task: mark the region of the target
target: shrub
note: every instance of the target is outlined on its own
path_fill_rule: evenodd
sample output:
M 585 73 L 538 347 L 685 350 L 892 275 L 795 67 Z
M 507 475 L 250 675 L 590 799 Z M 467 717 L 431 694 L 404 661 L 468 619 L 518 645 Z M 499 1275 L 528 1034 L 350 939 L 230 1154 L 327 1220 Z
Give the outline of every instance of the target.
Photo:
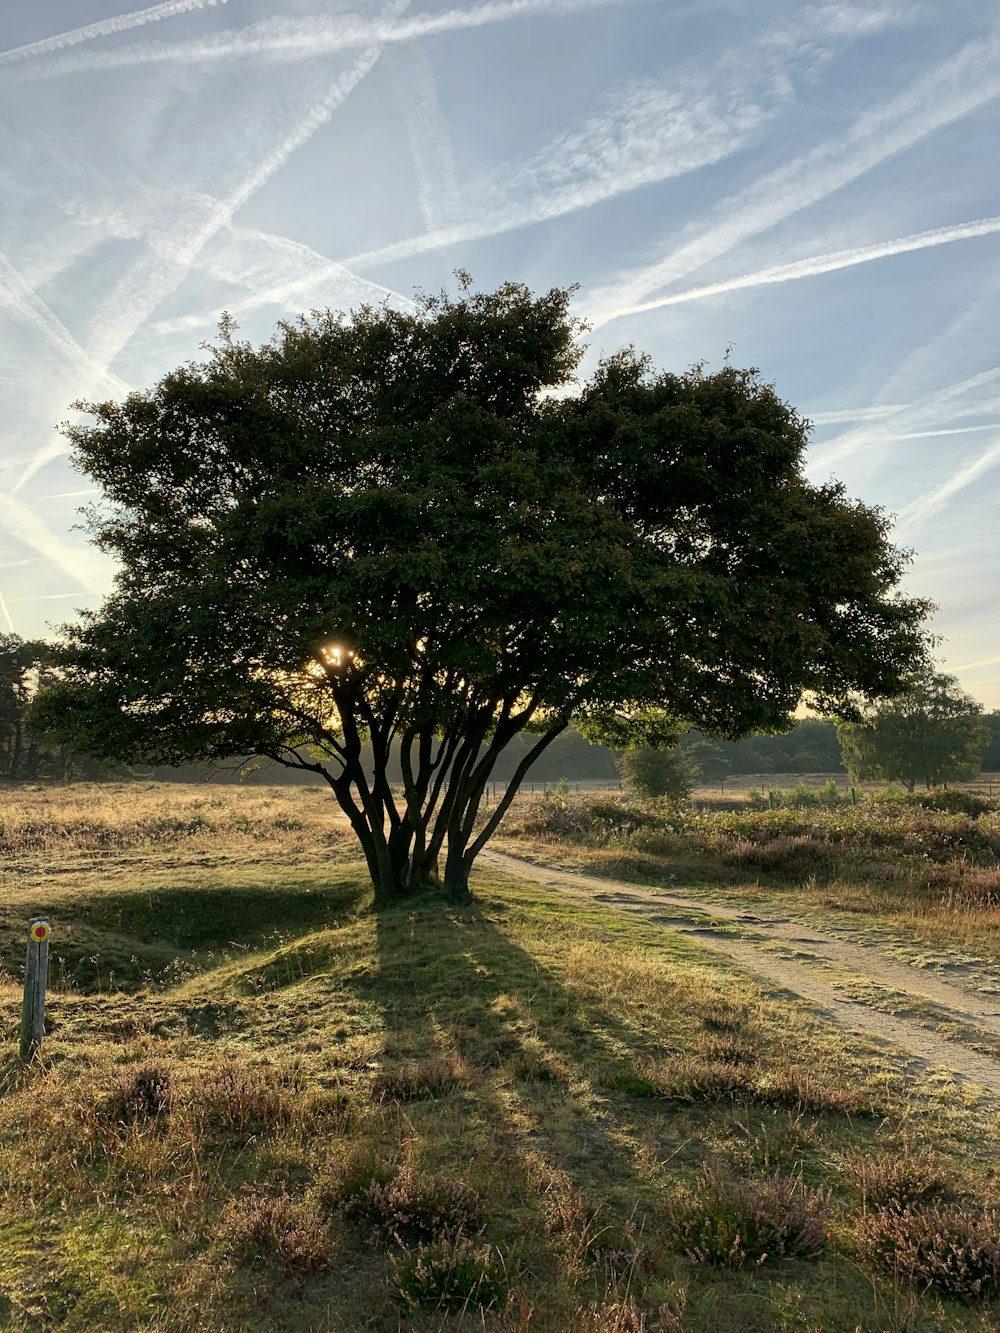
M 935 1196 L 947 1193 L 954 1182 L 930 1151 L 915 1152 L 908 1147 L 896 1152 L 882 1151 L 860 1155 L 846 1163 L 846 1174 L 859 1192 L 866 1207 L 877 1209 L 893 1208 L 900 1211 L 925 1202 Z
M 320 1272 L 330 1267 L 334 1256 L 333 1247 L 321 1217 L 314 1207 L 284 1194 L 270 1197 L 249 1190 L 230 1204 L 223 1216 L 219 1230 L 220 1237 L 242 1259 L 251 1263 L 264 1258 L 276 1258 L 287 1275 L 299 1275 L 310 1272 Z
M 996 803 L 974 793 L 952 788 L 946 788 L 917 793 L 906 798 L 907 804 L 911 804 L 927 809 L 957 814 L 964 814 L 977 818 L 996 809 Z
M 374 1145 L 362 1142 L 348 1145 L 337 1155 L 329 1159 L 320 1170 L 313 1194 L 322 1207 L 329 1210 L 339 1207 L 348 1211 L 363 1210 L 363 1204 L 373 1184 L 387 1186 L 399 1173 L 399 1162 L 394 1154 L 388 1154 Z
M 915 1208 L 884 1208 L 867 1214 L 859 1221 L 857 1233 L 859 1253 L 870 1263 L 917 1286 L 934 1289 L 937 1293 L 966 1303 L 996 1294 L 1000 1287 L 1000 1217 L 990 1210 L 978 1216 L 956 1206 L 937 1203 Z
M 444 1176 L 424 1173 L 405 1167 L 386 1183 L 373 1180 L 363 1194 L 349 1204 L 348 1212 L 371 1221 L 383 1238 L 403 1244 L 421 1241 L 441 1241 L 456 1238 L 461 1232 L 478 1230 L 481 1224 L 481 1205 L 477 1193 L 462 1181 Z
M 692 1189 L 671 1205 L 667 1214 L 667 1232 L 674 1246 L 694 1261 L 737 1267 L 762 1264 L 769 1259 L 812 1257 L 822 1249 L 830 1212 L 828 1191 L 808 1189 L 800 1179 L 782 1176 L 779 1172 L 763 1180 L 732 1180 L 705 1166 Z
M 102 1119 L 109 1119 L 116 1123 L 128 1124 L 156 1118 L 169 1112 L 173 1102 L 173 1089 L 170 1068 L 159 1064 L 148 1064 L 124 1073 L 116 1080 L 99 1107 L 99 1114 Z
M 394 1258 L 391 1282 L 397 1302 L 405 1307 L 457 1312 L 478 1308 L 492 1309 L 504 1302 L 508 1287 L 507 1275 L 501 1257 L 494 1247 L 486 1245 L 477 1248 L 465 1237 L 452 1240 L 441 1240 Z

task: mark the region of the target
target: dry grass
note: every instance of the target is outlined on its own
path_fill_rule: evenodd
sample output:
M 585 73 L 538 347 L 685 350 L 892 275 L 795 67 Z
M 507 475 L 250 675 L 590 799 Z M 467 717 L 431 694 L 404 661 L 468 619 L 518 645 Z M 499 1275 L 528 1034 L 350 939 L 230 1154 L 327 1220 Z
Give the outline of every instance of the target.
M 694 946 L 648 922 L 600 907 L 572 908 L 558 894 L 485 871 L 476 876 L 477 903 L 457 912 L 428 897 L 375 916 L 358 865 L 320 793 L 135 786 L 10 794 L 4 834 L 21 840 L 0 871 L 0 941 L 11 982 L 0 984 L 6 1052 L 0 1067 L 0 1328 L 27 1329 L 356 1333 L 357 1328 L 495 1333 L 704 1333 L 718 1329 L 883 1330 L 904 1289 L 911 1333 L 995 1327 L 1000 1304 L 985 1286 L 972 1304 L 906 1286 L 876 1258 L 858 1261 L 875 1197 L 925 1200 L 946 1179 L 948 1205 L 976 1223 L 963 1198 L 995 1205 L 996 1119 L 970 1096 L 912 1080 L 885 1052 L 873 1052 L 826 1028 L 804 1008 L 776 1000 Z M 706 1196 L 706 1161 L 777 1200 L 777 1244 L 805 1256 L 730 1271 L 687 1257 L 668 1223 L 676 1201 Z M 24 1071 L 13 1056 L 24 923 L 39 909 L 50 915 L 56 957 L 43 1057 Z M 794 1210 L 830 1194 L 833 1213 L 816 1254 L 787 1228 Z M 909 1165 L 893 1173 L 894 1143 L 906 1144 Z M 956 1249 L 965 1274 L 980 1251 Z
M 844 924 L 898 930 L 901 935 L 1000 962 L 1000 812 L 995 803 L 976 797 L 976 813 L 928 807 L 902 798 L 812 808 L 673 808 L 662 802 L 591 793 L 559 798 L 521 798 L 504 821 L 497 844 L 519 854 L 605 875 L 661 885 L 709 886 L 714 894 L 803 909 L 835 908 Z

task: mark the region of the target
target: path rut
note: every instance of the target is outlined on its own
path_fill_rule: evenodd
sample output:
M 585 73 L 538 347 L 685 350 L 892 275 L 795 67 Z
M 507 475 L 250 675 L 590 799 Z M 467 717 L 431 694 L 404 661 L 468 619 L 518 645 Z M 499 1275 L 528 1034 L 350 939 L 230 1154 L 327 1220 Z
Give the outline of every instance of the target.
M 619 908 L 637 913 L 725 955 L 744 968 L 819 1006 L 823 1018 L 847 1029 L 899 1047 L 928 1068 L 936 1068 L 1000 1094 L 1000 1057 L 995 1059 L 925 1027 L 914 1019 L 873 1009 L 863 1001 L 845 997 L 818 970 L 829 964 L 849 971 L 855 979 L 922 1000 L 933 1001 L 938 1017 L 1000 1039 L 1000 1000 L 947 982 L 935 974 L 890 958 L 873 948 L 853 943 L 777 915 L 767 915 L 628 883 L 540 865 L 489 848 L 481 856 L 498 869 Z M 795 960 L 780 956 L 766 946 L 787 945 L 797 951 Z M 742 929 L 739 937 L 724 932 L 734 923 Z M 682 909 L 684 916 L 671 917 L 668 909 Z

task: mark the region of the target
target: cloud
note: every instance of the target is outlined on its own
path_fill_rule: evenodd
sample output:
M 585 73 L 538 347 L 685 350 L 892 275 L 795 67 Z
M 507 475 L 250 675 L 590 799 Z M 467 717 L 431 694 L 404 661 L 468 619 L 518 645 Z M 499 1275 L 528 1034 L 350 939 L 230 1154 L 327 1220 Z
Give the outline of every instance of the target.
M 404 48 L 391 63 L 392 79 L 401 108 L 417 179 L 417 200 L 425 226 L 430 231 L 450 223 L 460 215 L 462 199 L 448 124 L 441 107 L 433 67 L 422 45 L 416 44 Z
M 880 106 L 863 113 L 842 132 L 757 179 L 751 186 L 719 203 L 708 215 L 691 224 L 668 255 L 624 272 L 591 293 L 585 306 L 588 319 L 595 328 L 607 323 L 669 285 L 793 215 L 822 200 L 876 166 L 996 97 L 1000 90 L 1000 25 L 996 25 L 985 37 L 974 39 Z
M 194 11 L 225 4 L 229 0 L 168 0 L 163 3 L 129 13 L 114 16 L 46 38 L 0 52 L 0 66 L 44 55 L 95 39 L 120 33 L 127 30 Z
M 942 484 L 904 509 L 899 515 L 899 526 L 911 531 L 945 508 L 957 494 L 1000 463 L 1000 442 L 997 442 L 956 472 Z
M 98 383 L 105 383 L 116 393 L 123 394 L 128 392 L 129 386 L 86 351 L 54 313 L 31 289 L 4 254 L 0 251 L 0 303 L 41 332 L 50 344 L 77 370 Z
M 612 319 L 764 285 L 783 283 L 820 275 L 873 261 L 956 242 L 1000 233 L 1000 217 L 987 217 L 966 223 L 941 227 L 870 245 L 805 258 L 782 265 L 773 266 L 618 309 L 597 324 Z
M 812 449 L 811 461 L 814 466 L 829 466 L 857 452 L 897 440 L 901 434 L 916 433 L 930 437 L 940 433 L 934 428 L 964 417 L 987 414 L 1000 408 L 1000 397 L 977 398 L 977 394 L 992 387 L 1000 377 L 1000 365 L 985 370 L 946 385 L 908 404 L 894 406 L 891 411 L 878 408 L 879 417 L 873 425 L 858 427 L 835 436 Z M 956 407 L 956 400 L 968 399 L 964 406 Z
M 636 2 L 632 0 L 489 0 L 484 4 L 417 15 L 400 22 L 395 16 L 370 18 L 352 14 L 298 18 L 272 18 L 252 25 L 178 43 L 144 42 L 103 51 L 82 52 L 23 63 L 12 71 L 8 82 L 166 63 L 178 63 L 188 68 L 195 64 L 251 58 L 274 61 L 295 62 L 376 45 L 382 47 L 456 31 L 472 29 L 539 14 L 567 15 Z
M 471 184 L 466 193 L 480 200 L 479 209 L 464 220 L 369 251 L 353 254 L 344 261 L 355 269 L 389 263 L 550 220 L 715 164 L 747 148 L 759 131 L 796 97 L 795 77 L 814 78 L 820 66 L 841 47 L 849 30 L 831 31 L 829 6 L 806 6 L 796 14 L 793 26 L 783 22 L 761 31 L 750 44 L 741 39 L 726 50 L 710 70 L 699 61 L 671 73 L 669 82 L 635 79 L 606 99 L 601 111 L 552 139 L 519 165 L 505 165 L 489 179 Z
M 964 663 L 952 669 L 956 671 L 966 671 L 993 665 L 1000 662 L 1000 655 L 998 655 L 975 661 Z
M 0 610 L 7 625 L 10 634 L 16 634 L 15 627 L 6 603 L 3 597 L 2 591 L 0 591 Z
M 94 596 L 105 596 L 111 585 L 111 564 L 107 558 L 90 549 L 71 546 L 50 530 L 34 510 L 11 495 L 0 495 L 0 524 L 16 538 L 43 556 L 64 574 Z

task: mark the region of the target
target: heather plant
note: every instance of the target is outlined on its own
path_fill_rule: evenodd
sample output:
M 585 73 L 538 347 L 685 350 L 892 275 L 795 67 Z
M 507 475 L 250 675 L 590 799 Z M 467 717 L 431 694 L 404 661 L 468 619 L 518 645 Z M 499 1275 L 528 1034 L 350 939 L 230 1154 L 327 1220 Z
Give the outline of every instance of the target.
M 948 1193 L 954 1187 L 954 1177 L 942 1164 L 936 1154 L 927 1149 L 916 1150 L 907 1145 L 900 1149 L 859 1153 L 849 1159 L 845 1168 L 847 1176 L 859 1193 L 866 1208 L 904 1210 Z
M 493 1309 L 504 1303 L 508 1290 L 508 1276 L 501 1256 L 494 1246 L 486 1244 L 477 1246 L 465 1237 L 443 1238 L 392 1257 L 391 1287 L 397 1302 L 406 1309 L 421 1309 L 445 1312 L 461 1312 L 478 1309 Z
M 868 1212 L 857 1223 L 858 1252 L 869 1263 L 920 1288 L 929 1289 L 942 1296 L 967 1303 L 996 1295 L 1000 1287 L 1000 1215 L 991 1209 L 978 1214 L 956 1205 L 939 1202 L 912 1208 L 887 1207 Z
M 452 1239 L 463 1233 L 478 1231 L 482 1224 L 482 1207 L 477 1193 L 462 1181 L 442 1175 L 420 1172 L 406 1165 L 385 1184 L 374 1179 L 362 1194 L 351 1201 L 348 1208 L 349 1214 L 369 1221 L 384 1240 L 400 1244 Z
M 818 1254 L 825 1244 L 827 1224 L 831 1214 L 829 1191 L 809 1188 L 799 1178 L 783 1176 L 779 1171 L 765 1179 L 731 1179 L 706 1164 L 693 1185 L 669 1206 L 666 1215 L 667 1232 L 674 1246 L 693 1261 L 739 1268 L 756 1266 L 773 1259 L 808 1258 Z
M 170 1068 L 162 1064 L 148 1063 L 137 1068 L 133 1067 L 119 1074 L 98 1103 L 98 1118 L 121 1124 L 141 1123 L 164 1116 L 170 1111 L 174 1098 L 173 1084 Z
M 322 1218 L 314 1206 L 291 1197 L 286 1192 L 271 1197 L 251 1188 L 230 1202 L 217 1228 L 219 1239 L 241 1260 L 252 1264 L 264 1260 L 276 1260 L 288 1276 L 325 1271 L 331 1266 L 336 1251 Z

